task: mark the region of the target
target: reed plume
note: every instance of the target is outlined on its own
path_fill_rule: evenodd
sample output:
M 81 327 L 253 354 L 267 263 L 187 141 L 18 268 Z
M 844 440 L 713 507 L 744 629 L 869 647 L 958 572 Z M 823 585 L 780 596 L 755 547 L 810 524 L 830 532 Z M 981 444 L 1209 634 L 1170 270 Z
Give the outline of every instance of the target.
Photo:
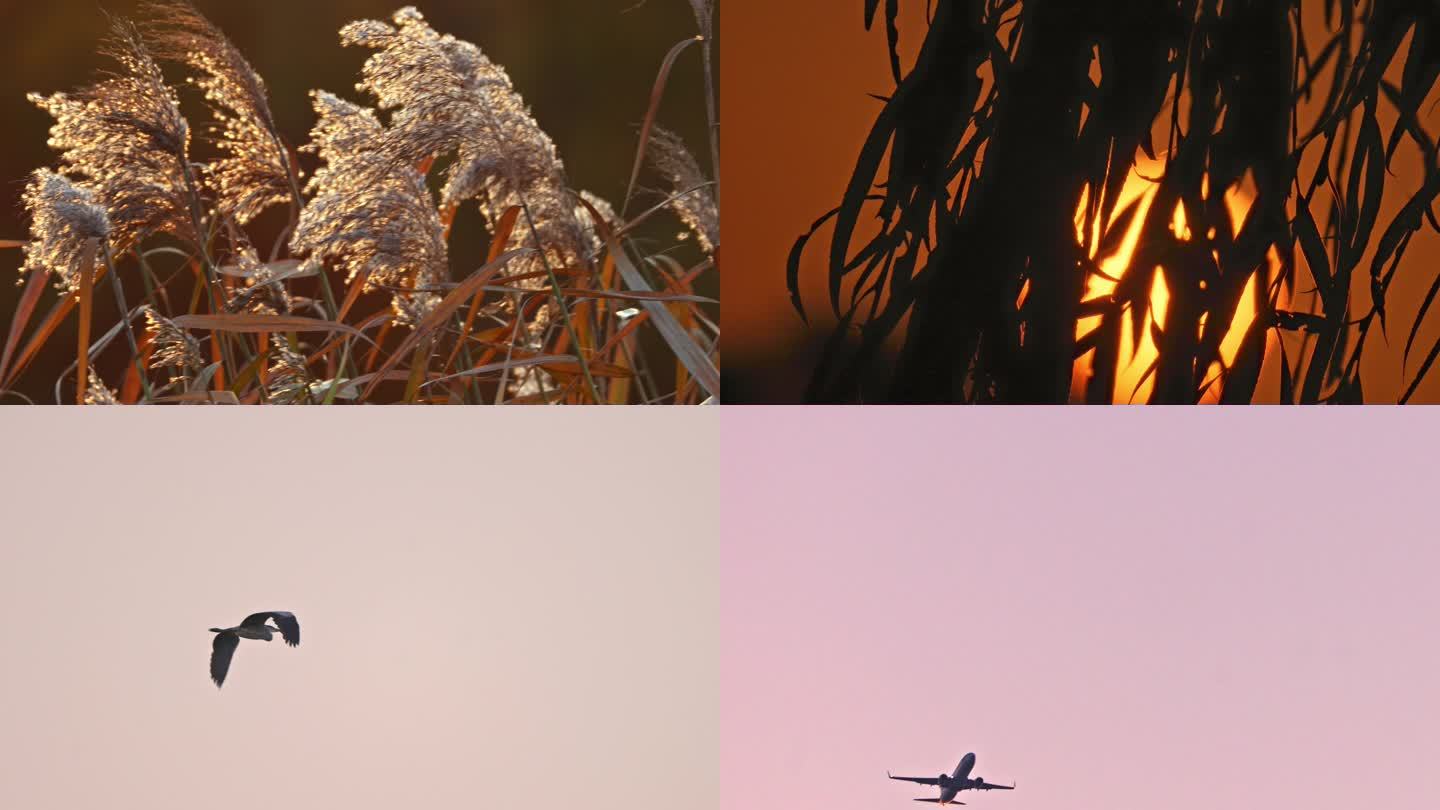
M 132 22 L 116 18 L 101 51 L 117 61 L 122 71 L 74 93 L 45 96 L 30 94 L 29 99 L 54 117 L 48 144 L 60 153 L 58 172 L 82 183 L 94 193 L 111 222 L 111 241 L 118 246 L 128 246 L 148 232 L 168 231 L 192 241 L 198 238 L 188 214 L 191 197 L 187 182 L 189 127 L 173 90 L 168 86 Z
M 79 290 L 81 271 L 91 269 L 83 266 L 87 262 L 93 265 L 97 256 L 91 240 L 107 240 L 111 232 L 111 224 L 105 209 L 99 204 L 93 191 L 47 169 L 40 169 L 33 174 L 22 199 L 32 218 L 31 240 L 24 248 L 25 259 L 21 271 L 51 272 L 57 287 L 68 292 Z
M 262 314 L 289 314 L 294 306 L 294 299 L 284 282 L 285 276 L 279 273 L 270 265 L 262 262 L 253 246 L 243 242 L 234 246 L 235 272 L 244 277 L 245 287 L 233 290 L 228 301 L 228 309 L 233 312 L 246 311 Z
M 143 308 L 152 349 L 149 365 L 150 370 L 166 370 L 170 372 L 169 384 L 184 387 L 201 373 L 206 365 L 199 341 L 153 308 L 147 306 Z
M 403 7 L 392 16 L 393 25 L 373 20 L 358 21 L 341 29 L 342 43 L 375 49 L 363 67 L 363 79 L 356 87 L 376 97 L 379 109 L 390 113 L 390 121 L 378 148 L 389 162 L 414 164 L 435 156 L 455 156 L 445 175 L 440 205 L 451 209 L 472 198 L 481 198 L 481 209 L 493 234 L 499 217 L 513 206 L 526 209 L 534 226 L 514 228 L 507 249 L 526 247 L 544 251 L 561 267 L 573 265 L 580 257 L 584 244 L 562 163 L 550 138 L 542 131 L 502 67 L 492 62 L 476 45 L 434 31 L 414 7 Z M 536 271 L 539 260 L 517 263 L 514 273 Z
M 355 102 L 317 89 L 310 94 L 315 121 L 301 153 L 318 165 L 305 179 L 275 120 L 264 81 L 241 52 L 190 0 L 141 0 L 147 22 L 114 21 L 104 49 L 121 68 L 80 91 L 31 98 L 55 118 L 50 137 L 59 163 L 33 174 L 22 198 L 33 220 L 23 271 L 30 280 L 0 359 L 0 391 L 7 390 L 74 306 L 79 306 L 74 362 L 55 383 L 56 399 L 83 402 L 327 403 L 342 400 L 485 403 L 698 402 L 720 389 L 713 355 L 718 329 L 691 285 L 714 261 L 685 270 L 672 255 L 650 257 L 604 197 L 571 191 L 554 143 L 540 128 L 504 70 L 472 43 L 435 32 L 415 8 L 402 8 L 386 21 L 360 20 L 341 29 L 341 44 L 367 48 Z M 689 153 L 665 147 L 678 212 L 708 252 L 717 240 L 715 198 Z M 176 92 L 164 80 L 159 65 L 183 69 L 208 110 L 206 164 L 191 161 L 191 132 Z M 478 262 L 452 273 L 449 238 L 473 203 L 491 236 Z M 92 373 L 91 359 L 122 334 L 130 352 L 125 384 L 117 394 Z M 67 294 L 22 344 L 31 312 L 50 277 Z M 96 325 L 96 280 L 104 276 L 125 319 L 114 326 Z M 289 227 L 272 229 L 268 210 L 285 205 L 292 211 Z
M 307 150 L 316 153 L 325 164 L 312 177 L 306 189 L 314 195 L 302 212 L 290 247 L 299 255 L 308 255 L 311 261 L 330 261 L 345 272 L 351 283 L 362 283 L 368 291 L 379 287 L 426 288 L 446 278 L 448 261 L 443 224 L 421 173 L 409 165 L 389 163 L 379 149 L 386 131 L 372 111 L 320 90 L 311 94 L 317 119 Z M 399 292 L 393 296 L 393 310 L 401 324 L 416 324 L 439 299 L 431 292 Z
M 583 237 L 582 241 L 591 256 L 600 252 L 604 246 L 604 241 L 590 212 L 586 205 L 576 203 L 574 214 L 580 226 Z M 580 199 L 598 212 L 606 225 L 613 231 L 619 218 L 613 206 L 605 199 L 591 192 L 582 190 L 578 195 Z
M 88 377 L 87 392 L 84 399 L 86 405 L 118 405 L 119 401 L 117 392 L 107 386 L 99 376 L 92 369 Z
M 143 5 L 151 21 L 142 29 L 158 58 L 182 64 L 194 74 L 190 80 L 203 92 L 216 120 L 215 144 L 224 157 L 207 164 L 206 179 L 215 192 L 218 207 L 244 225 L 270 206 L 300 200 L 295 171 L 271 112 L 264 81 L 234 44 L 187 0 L 154 0 Z
M 669 183 L 669 207 L 695 236 L 706 253 L 713 254 L 719 242 L 719 209 L 707 181 L 696 160 L 678 136 L 667 130 L 658 127 L 651 133 L 650 154 L 653 167 Z
M 295 404 L 310 398 L 311 390 L 311 380 L 303 354 L 296 351 L 281 336 L 273 336 L 271 340 L 271 361 L 268 384 L 271 401 L 280 404 Z

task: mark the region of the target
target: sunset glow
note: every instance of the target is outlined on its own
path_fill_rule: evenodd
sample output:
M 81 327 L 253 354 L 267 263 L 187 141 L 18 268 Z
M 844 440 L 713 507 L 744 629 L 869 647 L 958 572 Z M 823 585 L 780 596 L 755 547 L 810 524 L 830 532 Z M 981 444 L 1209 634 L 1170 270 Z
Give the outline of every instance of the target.
M 1092 273 L 1087 280 L 1085 302 L 1109 298 L 1117 286 L 1117 281 L 1128 271 L 1164 167 L 1163 162 L 1141 157 L 1131 171 L 1114 209 L 1117 213 L 1138 199 L 1137 209 L 1115 254 L 1099 262 L 1100 274 Z M 1154 278 L 1150 296 L 1150 310 L 1137 346 L 1131 320 L 1122 319 L 1117 375 L 1112 401 L 1116 403 L 1147 402 L 1153 388 L 1153 378 L 1144 374 L 1159 355 L 1149 326 L 1156 323 L 1163 331 L 1170 296 L 1163 266 Z M 1221 356 L 1226 367 L 1233 363 L 1257 309 L 1257 278 L 1252 274 L 1232 322 L 1221 343 Z M 1225 201 L 1233 229 L 1238 232 L 1248 216 L 1254 197 L 1253 179 L 1249 174 L 1225 191 Z M 1083 227 L 1090 190 L 1087 185 L 1075 214 L 1077 242 L 1089 245 L 1089 258 L 1096 258 L 1104 230 L 1097 221 L 1087 241 Z M 1082 401 L 1091 373 L 1094 350 L 1076 359 L 1070 398 Z M 1220 363 L 1212 363 L 1205 380 L 1218 380 L 1205 391 L 1201 403 L 1216 403 L 1220 400 L 1221 386 L 1218 379 L 1223 370 Z M 1181 205 L 1177 203 L 1170 228 L 1184 242 L 1194 238 Z M 1078 319 L 1076 337 L 1083 338 L 1101 325 L 1100 315 Z M 1278 265 L 1272 250 L 1270 257 L 1272 270 Z M 1201 189 L 1208 195 L 1208 181 Z

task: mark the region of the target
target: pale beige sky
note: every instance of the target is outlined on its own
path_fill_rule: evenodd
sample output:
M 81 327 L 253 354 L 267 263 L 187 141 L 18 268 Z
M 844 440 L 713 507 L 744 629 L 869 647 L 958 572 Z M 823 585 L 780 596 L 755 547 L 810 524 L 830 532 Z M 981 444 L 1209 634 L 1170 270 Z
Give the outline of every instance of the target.
M 0 420 L 0 611 L 0 808 L 47 808 L 572 808 L 718 807 L 718 423 L 706 409 L 589 411 L 581 418 L 530 411 L 356 409 L 346 414 L 198 409 L 172 410 L 8 409 Z M 302 624 L 302 645 L 242 641 L 222 691 L 207 678 L 212 626 L 230 626 L 262 610 L 291 610 Z M 104 435 L 103 456 L 87 451 Z

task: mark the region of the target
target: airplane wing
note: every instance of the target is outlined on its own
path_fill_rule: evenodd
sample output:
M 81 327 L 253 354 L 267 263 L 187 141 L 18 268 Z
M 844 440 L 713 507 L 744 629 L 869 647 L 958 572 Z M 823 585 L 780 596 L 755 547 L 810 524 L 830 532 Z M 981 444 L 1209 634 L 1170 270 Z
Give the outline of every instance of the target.
M 966 803 L 955 800 L 952 800 L 948 802 L 945 802 L 937 798 L 918 798 L 913 800 L 915 801 L 933 803 L 949 805 L 950 804 L 963 805 Z
M 1014 786 L 1007 786 L 988 783 L 981 780 L 978 784 L 972 785 L 970 789 L 983 790 L 996 790 L 994 789 L 1010 790 L 1014 789 Z
M 891 779 L 907 781 L 924 785 L 937 786 L 940 784 L 940 780 L 934 777 L 917 777 L 893 776 L 887 770 L 887 777 Z

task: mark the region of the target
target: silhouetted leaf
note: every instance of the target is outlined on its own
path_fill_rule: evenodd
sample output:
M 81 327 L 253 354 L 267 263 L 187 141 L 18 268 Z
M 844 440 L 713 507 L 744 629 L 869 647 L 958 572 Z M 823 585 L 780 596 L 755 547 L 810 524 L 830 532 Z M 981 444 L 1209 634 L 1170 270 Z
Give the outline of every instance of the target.
M 1288 402 L 1352 401 L 1363 393 L 1358 369 L 1372 322 L 1387 330 L 1387 295 L 1408 261 L 1406 242 L 1426 219 L 1440 232 L 1431 183 L 1440 184 L 1433 138 L 1416 110 L 1440 76 L 1440 16 L 1430 3 L 1320 0 L 1334 25 L 1321 32 L 1294 25 L 1295 5 L 1279 3 L 1030 3 L 1007 2 L 941 3 L 913 64 L 873 122 L 838 208 L 827 268 L 831 306 L 850 333 L 832 336 L 810 390 L 849 396 L 875 365 L 884 341 L 908 318 L 906 341 L 893 367 L 892 394 L 903 401 L 1052 401 L 1070 393 L 1053 382 L 1089 365 L 1086 401 L 1122 399 L 1136 378 L 1119 379 L 1122 326 L 1129 322 L 1133 351 L 1154 340 L 1158 355 L 1140 379 L 1156 381 L 1155 402 L 1216 394 L 1226 403 L 1254 400 L 1274 327 L 1281 352 L 1281 397 Z M 1409 137 L 1425 159 L 1422 188 L 1385 228 L 1387 168 L 1399 142 Z M 1113 300 L 1087 302 L 1101 263 L 1114 258 L 1139 219 L 1144 225 L 1128 268 L 1112 268 Z M 1248 280 L 1265 293 L 1234 357 L 1221 349 Z M 1135 175 L 1162 183 L 1146 217 L 1138 200 L 1116 203 Z M 1243 178 L 1255 192 L 1243 225 L 1235 228 L 1226 198 Z M 800 258 L 821 220 L 797 242 L 787 265 L 787 285 L 798 308 Z M 882 195 L 873 233 L 859 234 L 862 209 L 872 191 Z M 1163 272 L 1169 294 L 1163 331 L 1156 319 L 1155 272 Z M 1193 234 L 1181 240 L 1169 227 L 1176 200 L 1182 203 Z M 1316 335 L 1292 362 L 1285 351 L 1285 331 Z M 1385 81 L 1408 34 L 1412 39 L 1398 87 Z M 1431 290 L 1406 341 L 1408 355 L 1439 291 Z M 1369 312 L 1354 278 L 1363 257 L 1369 261 Z M 1048 321 L 1099 317 L 1101 326 L 1075 338 L 1077 324 Z M 1139 152 L 1163 159 L 1162 168 L 1131 172 Z M 1095 83 L 1082 74 L 1098 41 L 1101 73 Z M 1297 252 L 1305 258 L 1319 300 L 1295 272 Z M 1070 218 L 1080 220 L 1084 252 L 1071 242 Z M 1384 101 L 1395 128 L 1382 133 L 1378 107 Z M 1028 281 L 1029 297 L 1018 317 L 1014 294 Z M 988 71 L 994 82 L 975 90 L 967 78 Z M 880 12 L 880 0 L 865 0 L 867 27 Z M 885 44 L 894 74 L 894 29 L 888 25 Z M 1106 226 L 1096 246 L 1089 242 L 1096 219 Z M 1225 370 L 1217 379 L 1206 372 L 1217 359 Z
M 1273 322 L 1278 328 L 1291 331 L 1306 331 L 1314 333 L 1326 332 L 1330 331 L 1329 321 L 1325 317 L 1311 313 L 1278 310 L 1273 313 Z
M 1281 404 L 1295 404 L 1295 385 L 1290 363 L 1288 359 L 1288 354 L 1285 348 L 1283 339 L 1276 341 L 1279 345 L 1281 356 Z
M 1322 301 L 1331 301 L 1333 283 L 1329 259 L 1309 209 L 1309 201 L 1301 197 L 1297 205 L 1294 223 L 1295 232 Z
M 1234 361 L 1224 379 L 1220 401 L 1224 404 L 1247 404 L 1252 401 L 1264 359 L 1269 329 L 1262 318 L 1255 318 L 1248 327 Z
M 1413 321 L 1406 341 L 1402 358 L 1402 372 L 1408 364 L 1408 358 L 1420 326 L 1424 321 L 1426 315 L 1437 294 L 1440 290 L 1440 273 L 1437 273 L 1429 288 Z
M 1138 197 L 1124 207 L 1112 220 L 1105 230 L 1100 243 L 1095 259 L 1096 264 L 1101 264 L 1105 260 L 1115 255 L 1119 250 L 1127 233 L 1130 229 L 1142 201 L 1143 197 Z

